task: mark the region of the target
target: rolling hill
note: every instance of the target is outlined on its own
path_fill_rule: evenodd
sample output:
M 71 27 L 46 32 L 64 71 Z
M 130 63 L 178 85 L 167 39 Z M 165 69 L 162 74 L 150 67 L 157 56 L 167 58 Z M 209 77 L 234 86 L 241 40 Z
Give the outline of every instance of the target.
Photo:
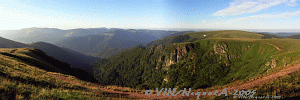
M 90 75 L 86 72 L 77 68 L 72 68 L 69 64 L 61 62 L 57 60 L 52 57 L 48 56 L 43 52 L 37 49 L 31 48 L 0 48 L 0 81 L 1 79 L 0 88 L 0 100 L 31 99 L 84 99 L 102 98 L 101 96 L 97 97 L 91 94 L 92 93 L 101 95 L 101 91 L 97 90 L 87 89 L 86 86 L 75 84 L 68 83 L 68 81 L 64 81 L 59 78 L 64 78 L 75 81 L 79 83 L 91 84 L 92 83 L 97 83 L 97 81 Z M 90 94 L 83 95 L 83 92 Z M 95 91 L 100 93 L 93 92 Z
M 2 37 L 0 37 L 0 47 L 3 48 L 12 48 L 25 47 L 29 45 L 27 45 L 19 42 L 8 40 L 10 39 L 6 39 Z
M 214 38 L 232 38 L 249 39 L 263 39 L 278 38 L 282 38 L 279 36 L 269 34 L 259 33 L 253 33 L 244 31 L 230 30 L 221 30 L 219 31 L 211 31 L 195 32 L 191 32 L 187 34 L 184 34 L 173 36 L 168 37 L 156 40 L 157 41 L 153 41 L 145 45 L 146 48 L 148 48 L 152 46 L 165 45 L 169 45 L 173 43 L 188 42 L 194 42 L 198 40 Z
M 46 53 L 46 54 L 55 58 L 63 62 L 69 63 L 72 67 L 76 68 L 80 68 L 92 73 L 93 67 L 89 65 L 92 62 L 100 58 L 94 57 L 93 57 L 81 54 L 77 52 L 70 50 L 68 50 L 69 52 L 61 48 L 51 44 L 43 42 L 38 42 L 29 44 L 25 44 L 7 39 L 3 38 L 0 37 L 0 47 L 3 48 L 27 48 L 25 47 L 35 48 L 41 50 Z

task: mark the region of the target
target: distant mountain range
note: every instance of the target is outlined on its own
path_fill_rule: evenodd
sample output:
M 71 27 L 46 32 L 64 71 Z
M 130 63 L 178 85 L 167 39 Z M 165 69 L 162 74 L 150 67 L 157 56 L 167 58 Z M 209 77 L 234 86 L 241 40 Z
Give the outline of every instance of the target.
M 103 53 L 108 54 L 105 52 L 100 52 L 108 49 L 113 50 L 115 50 L 123 48 L 129 48 L 132 46 L 143 44 L 146 44 L 152 41 L 165 37 L 186 33 L 187 32 L 167 31 L 147 30 L 135 30 L 131 29 L 127 30 L 119 29 L 118 30 L 114 30 L 106 33 L 102 33 L 93 35 L 90 35 L 78 37 L 72 37 L 62 40 L 54 44 L 61 47 L 65 47 L 85 54 L 94 55 L 98 57 L 102 57 Z M 105 56 L 109 57 L 112 55 L 107 55 Z
M 266 34 L 275 35 L 283 38 L 287 38 L 294 35 L 299 35 L 300 33 L 300 32 L 292 32 L 294 33 L 288 32 L 280 32 L 276 33 L 264 32 L 254 32 L 252 33 L 257 33 Z
M 110 30 L 106 28 L 88 29 L 78 29 L 66 30 L 62 30 L 54 28 L 23 28 L 25 29 L 17 30 L 6 30 L 0 31 L 0 36 L 4 37 L 5 38 L 20 42 L 25 43 L 31 43 L 41 41 L 53 44 L 53 43 L 58 42 L 58 41 L 69 37 L 82 36 L 91 35 L 100 33 L 107 32 Z
M 1 30 L 0 32 L 0 36 L 4 37 L 5 38 L 24 43 L 31 43 L 41 41 L 53 44 L 61 40 L 72 37 L 86 36 L 91 35 L 100 35 L 101 33 L 112 34 L 116 34 L 123 33 L 132 37 L 135 36 L 146 37 L 150 38 L 151 42 L 153 39 L 162 38 L 179 31 L 174 31 L 154 30 L 150 30 L 140 29 L 136 30 L 132 29 L 123 29 L 113 28 L 109 29 L 105 28 L 92 28 L 84 29 L 78 28 L 80 29 L 62 30 L 54 28 L 38 28 L 32 27 L 34 28 L 26 28 L 19 30 Z M 146 42 L 150 41 L 146 41 L 142 40 L 142 41 Z M 150 36 L 152 37 L 147 37 Z
M 49 43 L 72 50 L 76 51 L 83 54 L 86 54 L 98 57 L 109 57 L 114 54 L 115 54 L 125 48 L 129 48 L 136 45 L 144 44 L 144 45 L 150 42 L 161 38 L 178 35 L 194 31 L 169 31 L 161 30 L 131 29 L 123 29 L 113 28 L 109 29 L 105 28 L 99 28 L 81 29 L 63 30 L 52 28 L 25 28 L 27 29 L 15 30 L 10 30 L 0 31 L 0 36 L 16 41 L 24 43 L 30 43 L 43 41 L 44 42 Z M 117 50 L 116 52 L 108 55 L 104 51 L 108 50 Z
M 108 58 L 125 50 L 129 50 L 135 48 L 148 48 L 152 46 L 163 45 L 168 45 L 173 43 L 184 42 L 193 42 L 201 38 L 193 38 L 187 35 L 182 35 L 182 34 L 194 32 L 195 31 L 174 31 L 158 30 L 136 29 L 123 29 L 113 28 L 109 29 L 105 28 L 74 29 L 70 30 L 63 30 L 52 28 L 26 28 L 19 30 L 8 30 L 0 31 L 0 48 L 12 48 L 33 47 L 39 49 L 43 51 L 49 55 L 61 61 L 69 63 L 72 66 L 76 68 L 82 68 L 87 71 L 92 72 L 93 67 L 89 65 L 96 60 L 102 58 Z M 293 34 L 289 33 L 259 33 L 264 35 L 262 38 L 298 38 L 298 33 Z M 22 44 L 24 43 L 31 43 L 29 44 Z

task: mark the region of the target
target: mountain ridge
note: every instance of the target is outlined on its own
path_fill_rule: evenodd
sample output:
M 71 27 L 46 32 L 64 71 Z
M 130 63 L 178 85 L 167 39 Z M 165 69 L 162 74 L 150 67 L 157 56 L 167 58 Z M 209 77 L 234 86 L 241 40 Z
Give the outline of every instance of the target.
M 118 52 L 126 48 L 129 48 L 136 45 L 146 44 L 157 39 L 157 38 L 161 38 L 186 33 L 186 32 L 166 31 L 161 31 L 151 30 L 153 31 L 147 30 L 133 30 L 131 29 L 127 30 L 121 29 L 117 29 L 106 33 L 102 33 L 93 35 L 82 36 L 78 37 L 71 37 L 60 41 L 60 42 L 54 44 L 60 47 L 63 47 L 71 49 L 81 53 L 91 55 L 91 56 L 104 57 L 103 55 L 107 55 L 106 59 L 107 58 L 117 53 L 110 53 L 110 55 L 105 54 L 105 49 L 110 48 L 111 50 L 115 49 L 115 50 L 119 49 L 119 51 L 112 51 L 114 52 Z
M 3 48 L 36 48 L 41 50 L 51 56 L 55 58 L 60 60 L 61 61 L 66 62 L 70 64 L 74 67 L 76 68 L 80 68 L 85 70 L 91 73 L 93 72 L 93 67 L 88 64 L 92 62 L 92 61 L 97 59 L 99 59 L 95 57 L 85 56 L 79 53 L 76 53 L 68 52 L 54 45 L 44 42 L 38 42 L 29 44 L 25 44 L 7 39 L 0 37 L 0 47 Z M 81 57 L 79 60 L 78 57 Z M 86 60 L 81 60 L 84 59 Z M 85 62 L 82 62 L 83 61 Z

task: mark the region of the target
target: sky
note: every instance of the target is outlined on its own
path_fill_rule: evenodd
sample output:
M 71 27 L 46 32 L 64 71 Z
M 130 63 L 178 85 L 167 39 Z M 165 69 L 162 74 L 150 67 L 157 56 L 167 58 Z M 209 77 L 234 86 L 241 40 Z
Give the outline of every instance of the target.
M 300 29 L 300 13 L 299 0 L 68 0 L 6 0 L 2 0 L 0 3 L 0 30 L 14 30 L 33 27 L 44 28 L 72 29 L 79 28 L 98 28 L 102 27 L 111 28 L 140 29 L 163 28 L 186 28 L 209 29 Z

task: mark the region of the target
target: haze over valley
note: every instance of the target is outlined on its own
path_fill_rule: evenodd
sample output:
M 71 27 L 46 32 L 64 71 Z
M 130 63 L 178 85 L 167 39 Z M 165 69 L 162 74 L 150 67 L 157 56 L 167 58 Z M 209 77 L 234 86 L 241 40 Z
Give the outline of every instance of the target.
M 300 65 L 300 19 L 299 0 L 216 0 L 212 1 L 194 0 L 176 0 L 124 1 L 106 0 L 102 1 L 88 0 L 63 1 L 55 0 L 32 1 L 10 0 L 0 3 L 0 100 L 40 100 L 56 99 L 61 100 L 86 100 L 109 99 L 222 99 L 230 100 L 236 99 L 234 92 L 243 90 L 256 91 L 253 95 L 255 97 L 268 96 L 275 96 L 279 99 L 298 99 L 300 95 L 299 89 Z M 156 91 L 156 87 L 160 90 L 164 88 L 177 88 L 177 92 L 185 89 L 196 94 L 172 96 Z M 213 93 L 218 90 L 218 95 L 206 95 L 201 92 Z M 224 95 L 220 93 L 226 89 L 229 94 Z M 153 90 L 150 94 L 146 95 L 148 90 Z

